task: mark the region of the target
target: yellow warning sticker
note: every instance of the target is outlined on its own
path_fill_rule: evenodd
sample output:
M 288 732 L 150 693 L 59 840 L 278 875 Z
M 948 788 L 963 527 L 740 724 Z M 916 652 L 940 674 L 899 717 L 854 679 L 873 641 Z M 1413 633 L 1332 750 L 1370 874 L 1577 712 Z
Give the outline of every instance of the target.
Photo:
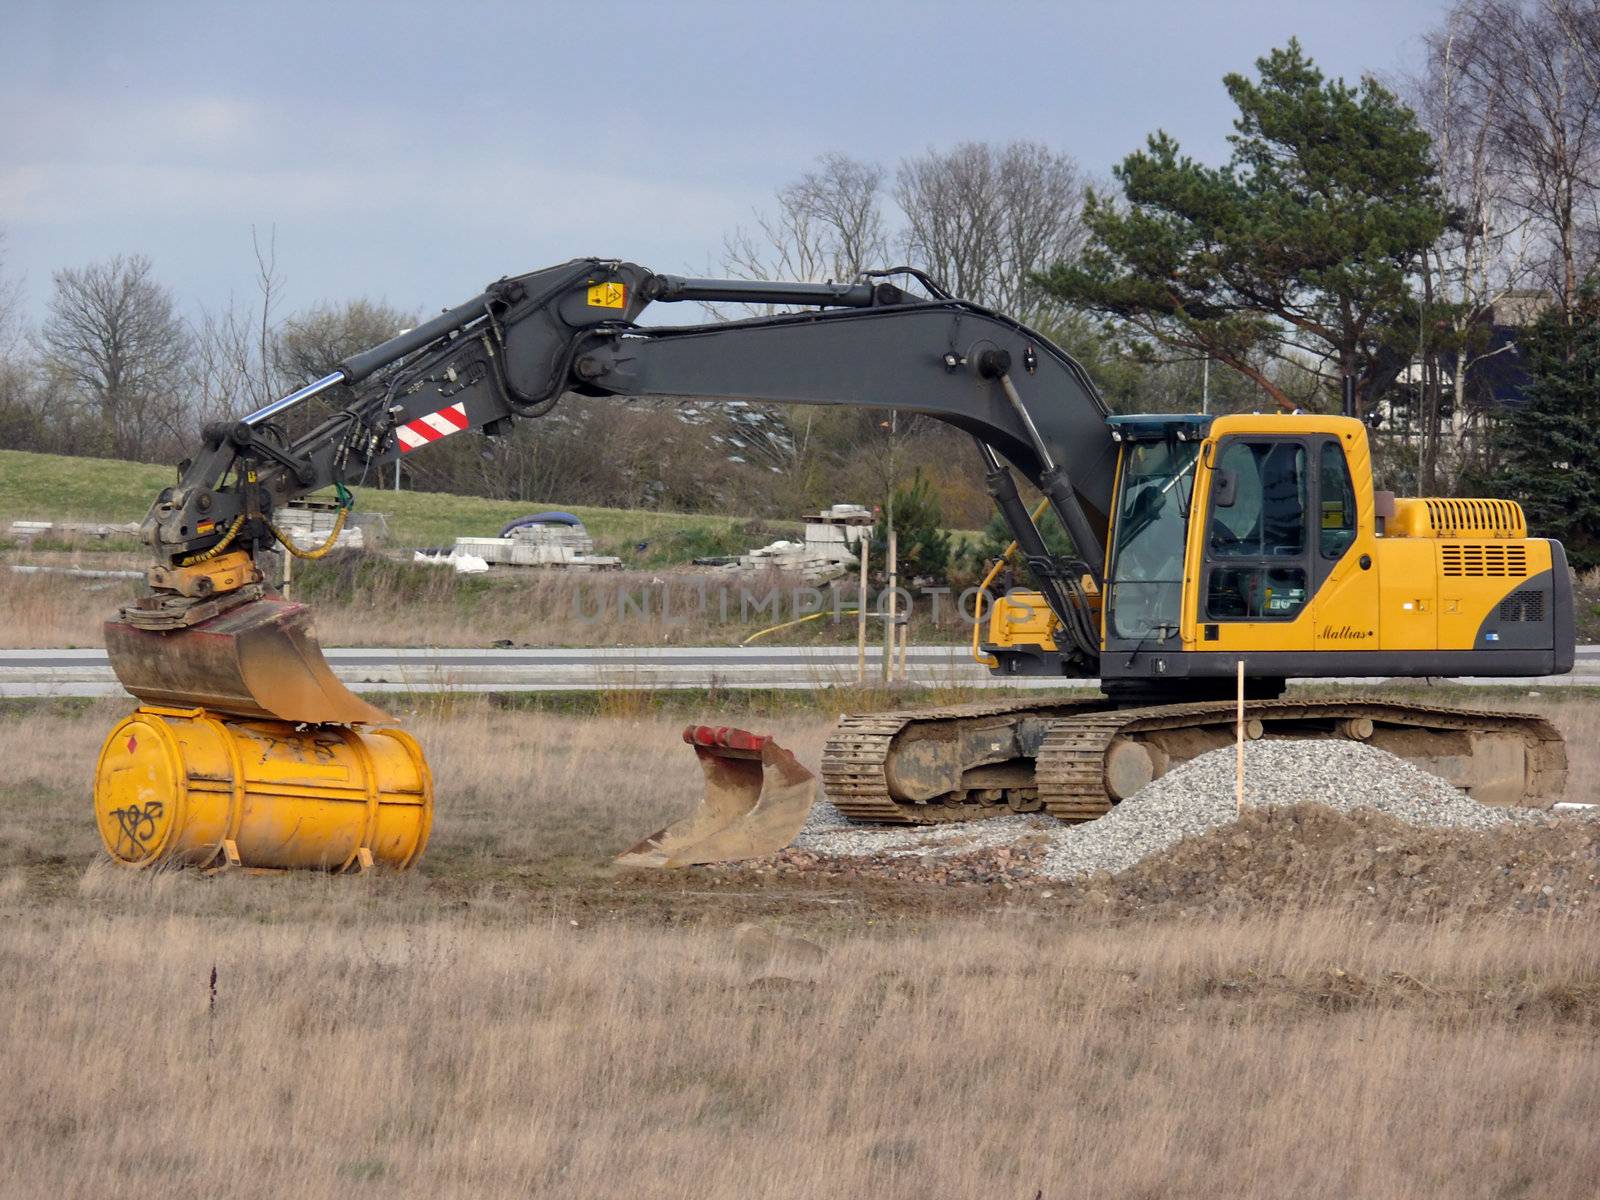
M 589 306 L 606 308 L 621 309 L 625 307 L 625 285 L 619 282 L 605 282 L 588 287 L 587 302 Z

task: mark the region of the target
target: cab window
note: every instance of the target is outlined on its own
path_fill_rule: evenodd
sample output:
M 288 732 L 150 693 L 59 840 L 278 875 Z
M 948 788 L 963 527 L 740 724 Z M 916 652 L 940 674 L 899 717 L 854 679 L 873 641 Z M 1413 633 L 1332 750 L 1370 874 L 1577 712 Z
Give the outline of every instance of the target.
M 1111 566 L 1108 628 L 1112 637 L 1137 640 L 1174 637 L 1180 625 L 1184 576 L 1183 565 L 1190 497 L 1198 451 L 1197 442 L 1130 443 L 1124 450 Z
M 1320 512 L 1319 533 L 1320 551 L 1324 558 L 1335 559 L 1340 558 L 1356 538 L 1356 518 L 1354 488 L 1344 454 L 1338 443 L 1329 440 L 1321 445 L 1319 491 Z
M 1300 614 L 1309 598 L 1307 553 L 1311 480 L 1307 445 L 1302 441 L 1233 439 L 1225 443 L 1218 454 L 1207 530 L 1204 620 L 1212 621 L 1291 620 Z
M 1306 449 L 1301 443 L 1234 441 L 1225 448 L 1217 460 L 1217 467 L 1232 474 L 1235 500 L 1229 507 L 1213 506 L 1208 542 L 1213 557 L 1294 557 L 1304 552 L 1307 492 Z

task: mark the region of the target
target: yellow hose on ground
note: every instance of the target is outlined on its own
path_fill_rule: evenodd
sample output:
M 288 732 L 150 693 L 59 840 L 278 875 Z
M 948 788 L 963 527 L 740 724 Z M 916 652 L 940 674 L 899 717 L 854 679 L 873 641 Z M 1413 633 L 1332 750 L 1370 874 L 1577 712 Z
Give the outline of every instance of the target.
M 993 669 L 999 662 L 991 656 L 983 654 L 980 649 L 983 621 L 983 599 L 990 585 L 1020 544 L 1014 539 L 996 560 L 981 583 L 974 601 L 975 606 L 972 642 L 972 654 L 975 661 L 984 666 Z M 1049 502 L 1047 498 L 1038 503 L 1030 518 L 1036 522 L 1048 506 Z
M 823 610 L 802 617 L 759 630 L 742 641 L 740 645 L 746 645 L 767 634 L 825 616 L 834 615 L 831 610 Z M 851 616 L 858 615 L 859 610 L 841 610 L 837 615 L 842 616 Z

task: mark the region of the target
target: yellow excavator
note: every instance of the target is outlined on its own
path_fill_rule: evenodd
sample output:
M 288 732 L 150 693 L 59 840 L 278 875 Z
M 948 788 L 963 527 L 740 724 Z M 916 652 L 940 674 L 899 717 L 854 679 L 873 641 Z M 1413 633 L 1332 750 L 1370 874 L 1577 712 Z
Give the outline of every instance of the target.
M 434 786 L 418 745 L 338 681 L 324 662 L 305 608 L 274 595 L 256 561 L 276 541 L 303 555 L 279 530 L 274 515 L 296 497 L 332 488 L 341 504 L 396 460 L 466 430 L 493 437 L 548 414 L 565 394 L 896 408 L 924 414 L 967 432 L 1034 586 L 996 598 L 977 639 L 978 656 L 1000 675 L 1100 680 L 1101 695 L 1063 700 L 1022 700 L 844 716 L 826 748 L 821 768 L 826 793 L 846 816 L 866 822 L 927 823 L 1042 809 L 1066 821 L 1091 820 L 1171 767 L 1233 737 L 1235 683 L 1243 663 L 1249 736 L 1355 738 L 1406 756 L 1491 804 L 1540 804 L 1563 791 L 1567 760 L 1558 732 L 1537 717 L 1376 699 L 1285 699 L 1288 678 L 1538 676 L 1570 671 L 1575 649 L 1571 579 L 1560 543 L 1529 536 L 1520 506 L 1500 499 L 1400 499 L 1375 489 L 1366 428 L 1352 417 L 1293 414 L 1111 416 L 1081 366 L 1037 331 L 949 294 L 925 274 L 903 267 L 829 284 L 707 280 L 657 274 L 630 262 L 588 258 L 495 282 L 471 300 L 342 363 L 332 373 L 236 422 L 207 426 L 201 447 L 154 503 L 141 532 L 154 557 L 147 593 L 105 625 L 111 665 L 141 706 L 108 737 L 96 775 L 96 813 L 106 845 L 118 860 L 343 870 L 415 863 L 427 842 Z M 792 835 L 810 799 L 798 764 L 740 730 L 696 737 L 696 752 L 748 761 L 720 773 L 737 781 L 738 801 L 634 848 L 641 860 L 681 862 L 688 840 L 739 856 L 773 851 Z M 677 301 L 786 306 L 780 315 L 685 325 L 639 323 L 645 307 Z M 297 438 L 280 424 L 287 411 L 341 385 L 354 399 Z M 1052 554 L 1021 496 L 1017 475 L 1032 485 L 1072 539 L 1071 555 Z M 761 805 L 761 763 L 787 799 Z

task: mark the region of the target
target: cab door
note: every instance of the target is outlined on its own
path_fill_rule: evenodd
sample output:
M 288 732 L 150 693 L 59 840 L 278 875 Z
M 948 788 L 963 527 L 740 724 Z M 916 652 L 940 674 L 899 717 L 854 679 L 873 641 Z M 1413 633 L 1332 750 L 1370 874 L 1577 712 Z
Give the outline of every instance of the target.
M 1271 652 L 1313 649 L 1312 597 L 1314 581 L 1312 514 L 1316 489 L 1310 438 L 1241 434 L 1220 439 L 1214 457 L 1196 612 L 1199 651 Z
M 1372 512 L 1360 512 L 1350 464 L 1338 437 L 1330 435 L 1312 439 L 1318 495 L 1314 558 L 1314 647 L 1318 650 L 1373 650 L 1379 648 L 1378 627 L 1379 575 L 1375 562 Z

